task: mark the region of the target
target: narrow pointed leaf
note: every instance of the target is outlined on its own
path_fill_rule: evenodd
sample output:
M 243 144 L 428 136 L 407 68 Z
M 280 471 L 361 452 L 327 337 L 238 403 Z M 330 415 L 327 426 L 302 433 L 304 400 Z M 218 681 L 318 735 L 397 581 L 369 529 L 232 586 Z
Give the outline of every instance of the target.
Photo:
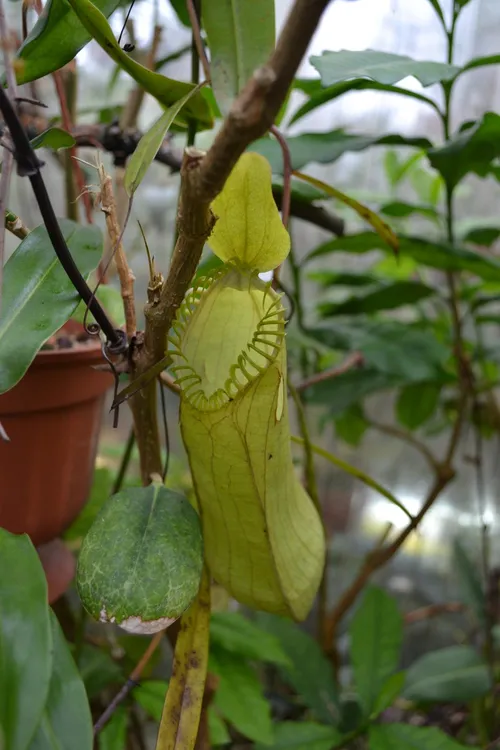
M 426 150 L 432 146 L 431 142 L 425 138 L 407 137 L 397 134 L 390 134 L 382 136 L 373 136 L 355 135 L 347 133 L 340 128 L 330 132 L 320 133 L 306 133 L 286 139 L 291 153 L 292 166 L 293 170 L 299 170 L 309 163 L 330 163 L 336 161 L 345 153 L 361 151 L 373 146 L 405 146 Z M 259 153 L 266 157 L 270 163 L 274 174 L 282 174 L 283 168 L 283 160 L 281 148 L 277 142 L 268 138 L 262 138 L 252 144 L 251 150 Z
M 163 113 L 147 132 L 141 138 L 136 149 L 128 161 L 124 179 L 124 186 L 128 196 L 132 197 L 141 182 L 159 150 L 172 123 L 192 97 L 198 93 L 200 85 L 190 91 L 181 99 Z
M 17 84 L 23 84 L 43 77 L 61 68 L 72 60 L 76 55 L 91 39 L 92 35 L 85 27 L 71 9 L 70 5 L 62 0 L 49 0 L 45 6 L 41 15 L 17 53 L 17 57 L 22 63 L 16 70 Z M 119 4 L 119 0 L 96 0 L 95 4 L 106 17 L 110 16 Z
M 479 67 L 483 67 L 487 66 L 500 64 L 500 57 L 499 53 L 494 55 L 491 55 L 474 58 L 466 63 L 459 72 L 458 75 L 462 75 L 464 73 L 468 71 Z
M 351 642 L 350 651 L 356 687 L 360 701 L 366 716 L 370 715 L 376 704 L 377 699 L 386 681 L 397 668 L 400 658 L 400 654 L 403 637 L 403 621 L 394 599 L 381 589 L 370 586 L 365 592 L 363 599 L 354 616 L 349 628 Z
M 437 408 L 441 388 L 439 384 L 433 383 L 422 383 L 407 386 L 400 392 L 396 404 L 396 412 L 398 420 L 401 424 L 411 430 L 417 429 L 433 416 Z
M 453 545 L 453 560 L 461 591 L 461 600 L 473 611 L 482 627 L 486 627 L 488 623 L 487 608 L 487 602 L 477 563 L 475 564 L 468 554 L 465 548 L 459 539 L 455 539 Z
M 210 583 L 207 571 L 205 569 L 202 579 L 198 596 L 181 619 L 181 625 L 175 648 L 173 670 L 164 705 L 157 743 L 157 750 L 183 750 L 194 747 L 198 731 L 207 670 L 209 645 L 210 599 Z
M 322 302 L 317 306 L 321 316 L 328 317 L 338 315 L 353 315 L 374 313 L 381 310 L 395 309 L 410 304 L 414 304 L 434 294 L 435 290 L 423 283 L 414 281 L 397 281 L 392 284 L 384 285 L 364 295 L 352 296 L 339 303 Z
M 7 391 L 15 385 L 25 373 L 43 343 L 65 323 L 79 304 L 80 298 L 59 262 L 44 226 L 38 226 L 24 239 L 6 264 L 4 272 L 4 294 L 0 316 L 0 393 Z M 74 260 L 83 276 L 87 277 L 98 264 L 102 253 L 102 233 L 97 226 L 82 226 L 68 220 L 60 220 L 60 226 Z
M 417 100 L 431 106 L 436 110 L 437 106 L 433 100 L 417 92 L 397 86 L 382 83 L 365 78 L 354 78 L 347 81 L 341 81 L 325 88 L 321 87 L 314 91 L 308 100 L 296 111 L 291 119 L 291 124 L 296 122 L 310 112 L 328 102 L 334 101 L 346 93 L 353 91 L 365 91 L 365 90 L 396 94 Z
M 410 57 L 369 49 L 359 51 L 342 50 L 338 51 L 324 51 L 321 56 L 312 56 L 309 61 L 319 71 L 324 86 L 330 86 L 340 81 L 353 78 L 367 77 L 380 83 L 392 85 L 409 76 L 416 78 L 424 87 L 454 78 L 460 69 L 455 66 L 440 62 L 416 60 Z
M 444 648 L 428 653 L 413 663 L 407 672 L 405 689 L 403 694 L 408 700 L 419 701 L 432 701 L 465 703 L 486 694 L 491 688 L 490 674 L 487 666 L 476 650 L 469 646 L 462 645 Z
M 362 218 L 371 225 L 383 240 L 397 253 L 398 251 L 398 239 L 390 227 L 374 212 L 366 206 L 336 189 L 332 186 L 322 181 L 296 171 L 293 173 L 301 179 L 319 189 L 323 190 L 327 195 L 340 201 L 354 210 Z
M 122 706 L 118 706 L 110 720 L 104 727 L 98 736 L 99 750 L 124 750 L 127 746 L 127 732 L 128 716 L 126 708 Z
M 500 281 L 500 263 L 494 259 L 461 247 L 435 241 L 428 241 L 424 239 L 400 234 L 398 238 L 400 255 L 410 257 L 423 265 L 442 270 L 459 271 L 468 271 L 487 281 Z M 326 242 L 314 250 L 307 256 L 306 261 L 334 252 L 364 253 L 379 249 L 390 253 L 390 249 L 375 232 L 364 232 L 354 235 L 346 236 Z
M 26 750 L 38 726 L 47 698 L 52 667 L 52 637 L 47 600 L 47 584 L 39 558 L 31 542 L 26 535 L 16 536 L 0 528 L 0 569 L 3 573 L 0 580 L 0 726 L 3 731 L 6 750 Z
M 441 9 L 440 1 L 438 0 L 429 0 L 429 1 L 437 15 L 444 29 L 446 29 L 446 24 L 442 8 Z
M 41 721 L 28 750 L 92 750 L 93 740 L 92 718 L 85 688 L 77 668 L 69 651 L 63 632 L 54 613 L 50 609 L 50 617 L 54 650 L 52 671 L 47 699 Z
M 414 726 L 407 724 L 372 725 L 369 730 L 369 750 L 406 750 L 466 750 L 466 746 L 470 750 L 475 750 L 471 745 L 464 746 L 453 739 L 437 728 Z
M 385 204 L 380 208 L 380 212 L 386 216 L 397 218 L 407 218 L 414 215 L 420 215 L 433 221 L 438 222 L 440 218 L 439 212 L 432 206 L 414 204 L 401 201 L 392 201 L 392 202 Z
M 105 17 L 96 6 L 89 0 L 68 0 L 73 10 L 87 30 L 107 54 L 117 63 L 141 86 L 150 94 L 166 107 L 170 107 L 193 90 L 194 85 L 169 79 L 161 74 L 152 71 L 136 62 L 118 45 L 113 32 Z M 212 123 L 212 118 L 208 103 L 198 91 L 186 105 L 183 113 L 179 115 L 180 119 L 196 118 L 202 126 L 211 127 Z
M 274 0 L 252 0 L 252 2 L 234 2 L 234 0 L 211 0 L 202 5 L 203 24 L 207 34 L 211 60 L 211 79 L 216 99 L 223 116 L 227 115 L 232 103 L 256 69 L 264 64 L 272 51 L 275 41 L 275 17 Z

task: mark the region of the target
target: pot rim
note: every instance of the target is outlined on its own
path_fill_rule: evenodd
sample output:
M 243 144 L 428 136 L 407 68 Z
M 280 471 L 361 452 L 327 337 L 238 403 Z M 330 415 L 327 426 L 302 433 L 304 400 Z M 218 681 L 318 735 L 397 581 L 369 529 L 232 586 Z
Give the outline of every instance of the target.
M 98 339 L 94 341 L 91 340 L 85 343 L 76 341 L 71 348 L 63 349 L 40 350 L 35 356 L 31 364 L 29 369 L 41 367 L 63 365 L 89 361 L 90 363 L 106 362 L 102 352 L 102 342 Z

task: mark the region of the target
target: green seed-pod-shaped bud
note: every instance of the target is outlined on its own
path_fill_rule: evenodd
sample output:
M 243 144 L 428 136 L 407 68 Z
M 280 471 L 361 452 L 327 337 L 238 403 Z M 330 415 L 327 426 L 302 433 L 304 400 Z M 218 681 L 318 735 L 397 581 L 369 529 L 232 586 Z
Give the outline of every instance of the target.
M 211 573 L 237 600 L 251 607 L 304 619 L 311 608 L 320 582 L 325 558 L 325 545 L 322 524 L 313 503 L 298 480 L 292 462 L 288 413 L 284 310 L 279 296 L 257 274 L 284 261 L 290 245 L 272 197 L 269 165 L 256 154 L 245 154 L 236 166 L 224 190 L 212 208 L 219 218 L 209 244 L 227 264 L 210 278 L 199 280 L 180 307 L 170 340 L 173 368 L 181 393 L 180 422 L 196 492 L 203 531 L 205 555 Z
M 77 567 L 77 586 L 83 605 L 95 619 L 116 624 L 133 633 L 154 633 L 167 627 L 182 615 L 197 595 L 203 567 L 203 545 L 198 514 L 183 495 L 168 490 L 158 482 L 146 487 L 129 488 L 113 495 L 104 505 L 83 541 Z

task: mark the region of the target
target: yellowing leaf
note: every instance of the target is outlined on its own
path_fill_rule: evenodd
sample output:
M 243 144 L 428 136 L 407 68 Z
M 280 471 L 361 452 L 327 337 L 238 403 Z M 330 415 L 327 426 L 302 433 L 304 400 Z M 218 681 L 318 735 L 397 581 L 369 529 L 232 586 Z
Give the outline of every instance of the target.
M 293 174 L 300 179 L 312 185 L 335 199 L 339 200 L 353 209 L 368 223 L 372 226 L 379 236 L 397 253 L 399 249 L 399 240 L 388 224 L 381 219 L 378 215 L 367 207 L 328 184 L 322 181 L 305 174 L 298 171 L 293 171 Z
M 214 253 L 225 262 L 237 261 L 246 268 L 260 272 L 272 270 L 281 264 L 287 256 L 290 248 L 290 238 L 281 221 L 272 193 L 271 168 L 266 159 L 258 154 L 247 152 L 241 156 L 231 173 L 222 191 L 212 204 L 212 208 L 218 219 L 208 242 Z
M 210 584 L 206 569 L 203 574 L 198 597 L 183 616 L 175 648 L 173 670 L 166 697 L 159 730 L 156 750 L 193 750 L 196 742 L 201 711 L 207 670 L 209 645 L 210 599 Z

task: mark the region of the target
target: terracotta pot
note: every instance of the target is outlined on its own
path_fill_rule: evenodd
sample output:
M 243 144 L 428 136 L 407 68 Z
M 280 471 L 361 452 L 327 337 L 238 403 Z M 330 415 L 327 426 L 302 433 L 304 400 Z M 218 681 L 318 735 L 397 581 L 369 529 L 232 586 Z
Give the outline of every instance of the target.
M 112 375 L 94 370 L 90 367 L 103 361 L 99 342 L 77 344 L 71 349 L 42 351 L 37 356 L 25 376 L 13 389 L 0 396 L 0 420 L 11 442 L 0 442 L 0 526 L 14 533 L 27 533 L 36 546 L 54 540 L 73 522 L 87 499 L 91 485 L 105 393 L 112 383 Z

